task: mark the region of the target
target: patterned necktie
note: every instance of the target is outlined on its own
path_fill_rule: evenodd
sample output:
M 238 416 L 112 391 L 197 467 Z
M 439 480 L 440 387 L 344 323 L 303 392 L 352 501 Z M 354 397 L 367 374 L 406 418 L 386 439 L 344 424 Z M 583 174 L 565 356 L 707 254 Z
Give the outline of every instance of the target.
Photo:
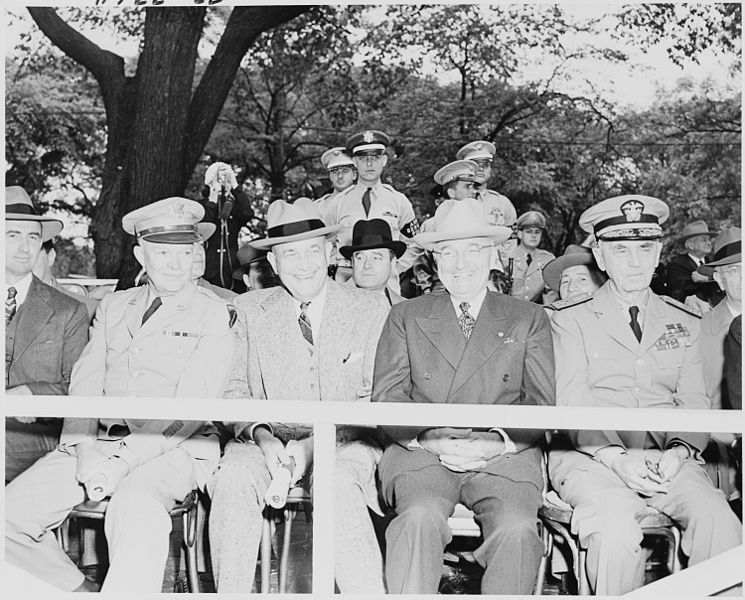
M 467 340 L 470 338 L 475 322 L 475 320 L 468 311 L 469 307 L 470 306 L 468 302 L 461 302 L 459 306 L 461 314 L 458 320 L 462 331 Z
M 17 290 L 13 287 L 9 287 L 6 302 L 5 308 L 6 328 L 16 313 L 17 309 L 17 305 L 16 300 Z
M 639 306 L 631 306 L 629 309 L 629 313 L 631 318 L 630 322 L 630 326 L 636 338 L 640 343 L 642 336 L 642 331 L 639 323 L 637 319 L 639 312 Z
M 363 194 L 362 199 L 362 203 L 366 218 L 369 214 L 371 205 L 371 201 L 370 197 L 372 188 L 368 187 Z
M 301 311 L 298 320 L 299 325 L 303 336 L 307 343 L 312 347 L 313 345 L 313 337 L 311 323 L 306 311 L 310 303 L 311 302 L 301 302 L 300 307 Z
M 155 312 L 162 304 L 162 300 L 160 297 L 156 297 L 150 306 L 144 314 L 142 320 L 141 325 L 144 325 L 145 323 Z
M 533 260 L 532 254 L 531 253 L 527 253 L 526 260 L 527 266 L 530 266 Z

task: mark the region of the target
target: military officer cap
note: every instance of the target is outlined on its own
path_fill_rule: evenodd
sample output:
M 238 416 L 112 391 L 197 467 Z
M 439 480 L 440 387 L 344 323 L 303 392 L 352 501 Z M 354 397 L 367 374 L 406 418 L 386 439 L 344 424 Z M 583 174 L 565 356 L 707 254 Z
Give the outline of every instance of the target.
M 382 131 L 376 130 L 367 130 L 351 135 L 346 142 L 346 149 L 354 155 L 372 155 L 383 154 L 385 150 L 390 144 L 390 137 Z
M 477 182 L 476 173 L 478 170 L 478 165 L 471 160 L 457 160 L 446 165 L 437 171 L 434 176 L 434 181 L 442 186 L 458 181 Z
M 321 157 L 321 161 L 324 167 L 329 170 L 337 167 L 346 166 L 354 166 L 354 162 L 351 154 L 345 147 L 335 147 L 325 151 Z
M 531 227 L 537 227 L 541 229 L 546 229 L 546 218 L 540 211 L 527 211 L 518 217 L 516 223 L 516 228 L 519 230 Z
M 713 242 L 714 250 L 714 254 L 711 261 L 698 267 L 698 273 L 708 277 L 712 277 L 716 267 L 739 263 L 741 262 L 741 229 L 737 227 L 734 227 L 722 230 Z
M 199 222 L 204 216 L 204 209 L 198 202 L 180 197 L 170 197 L 139 208 L 124 215 L 122 222 L 123 229 L 128 233 L 135 236 L 138 241 L 143 240 L 154 243 L 179 244 L 189 244 L 204 241 L 214 233 L 216 226 L 211 223 L 205 223 Z
M 654 240 L 662 237 L 662 231 L 661 224 L 665 222 L 669 215 L 669 207 L 662 201 L 653 197 L 641 195 L 624 195 L 604 200 L 584 211 L 580 217 L 579 222 L 580 226 L 585 232 L 594 234 L 595 238 L 600 241 L 633 240 Z
M 496 149 L 494 145 L 490 142 L 481 140 L 483 141 L 474 141 L 467 144 L 460 148 L 457 153 L 456 158 L 459 160 L 469 159 L 467 160 L 489 159 L 489 160 L 493 159 Z

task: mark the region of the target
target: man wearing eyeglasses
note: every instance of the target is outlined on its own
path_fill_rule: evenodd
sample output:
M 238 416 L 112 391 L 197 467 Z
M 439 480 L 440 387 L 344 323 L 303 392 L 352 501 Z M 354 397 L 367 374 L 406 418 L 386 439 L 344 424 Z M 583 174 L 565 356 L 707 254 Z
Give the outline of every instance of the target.
M 510 237 L 509 227 L 490 225 L 480 201 L 473 199 L 443 201 L 434 214 L 434 230 L 416 235 L 415 242 L 434 253 L 438 272 L 447 293 L 427 294 L 392 307 L 376 352 L 372 400 L 378 402 L 553 405 L 554 401 L 554 363 L 547 315 L 538 305 L 487 290 L 491 262 L 497 244 Z M 389 593 L 436 593 L 441 574 L 443 550 L 452 537 L 447 521 L 459 502 L 473 510 L 485 540 L 473 555 L 485 571 L 481 586 L 482 594 L 532 594 L 542 550 L 537 517 L 543 483 L 539 442 L 544 431 L 501 428 L 495 422 L 479 428 L 430 427 L 383 427 L 390 440 L 379 466 L 383 497 L 397 514 L 386 530 L 386 577 Z
M 389 285 L 396 293 L 400 292 L 399 276 L 413 265 L 420 252 L 410 240 L 419 230 L 419 225 L 410 200 L 390 185 L 382 182 L 381 177 L 388 160 L 386 150 L 390 145 L 390 137 L 383 132 L 376 130 L 369 130 L 352 135 L 347 139 L 346 148 L 352 155 L 358 175 L 357 183 L 334 198 L 323 216 L 328 226 L 341 225 L 337 246 L 349 245 L 352 240 L 352 228 L 357 221 L 381 218 L 387 221 L 391 227 L 394 240 L 403 239 L 408 245 L 406 252 L 397 262 L 397 269 L 391 276 Z M 351 275 L 351 264 L 337 254 L 338 272 L 345 272 L 347 280 Z

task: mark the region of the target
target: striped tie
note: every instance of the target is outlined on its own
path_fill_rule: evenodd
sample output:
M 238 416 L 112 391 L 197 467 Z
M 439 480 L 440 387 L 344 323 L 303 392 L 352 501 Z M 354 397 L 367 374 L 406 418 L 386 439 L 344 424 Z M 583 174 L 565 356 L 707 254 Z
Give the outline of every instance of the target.
M 474 318 L 470 314 L 468 310 L 470 306 L 468 302 L 461 302 L 459 306 L 461 311 L 461 315 L 458 320 L 463 333 L 467 340 L 470 338 L 475 322 Z
M 301 302 L 300 306 L 301 312 L 299 317 L 298 322 L 300 326 L 301 332 L 304 338 L 311 347 L 313 347 L 313 337 L 311 323 L 306 311 L 310 303 L 311 302 Z
M 5 307 L 6 327 L 10 322 L 16 313 L 17 309 L 17 305 L 16 300 L 17 290 L 13 287 L 8 287 L 8 294 Z

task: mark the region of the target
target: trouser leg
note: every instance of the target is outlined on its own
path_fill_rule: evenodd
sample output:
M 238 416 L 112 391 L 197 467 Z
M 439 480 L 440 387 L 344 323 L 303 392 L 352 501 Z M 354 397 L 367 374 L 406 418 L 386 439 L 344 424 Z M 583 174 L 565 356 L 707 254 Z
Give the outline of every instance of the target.
M 474 554 L 475 558 L 485 570 L 480 589 L 484 594 L 530 595 L 533 591 L 542 553 L 542 542 L 538 532 L 538 510 L 542 501 L 540 490 L 531 482 L 514 482 L 506 478 L 486 473 L 476 473 L 463 476 L 466 480 L 462 489 L 462 501 L 472 509 L 481 528 L 484 541 Z
M 335 497 L 334 549 L 336 582 L 341 593 L 384 593 L 382 555 L 368 510 L 368 496 L 376 493 L 375 470 L 381 453 L 379 449 L 359 441 L 338 446 L 336 452 L 334 493 Z
M 255 444 L 246 444 L 230 441 L 227 446 L 217 471 L 208 485 L 208 490 L 212 500 L 209 522 L 209 533 L 213 572 L 218 592 L 250 592 L 255 578 L 255 572 L 263 520 L 264 496 L 271 480 L 262 452 Z
M 65 591 L 74 590 L 84 581 L 84 576 L 67 556 L 56 540 L 52 531 L 63 522 L 73 507 L 85 499 L 84 488 L 75 480 L 76 458 L 56 449 L 44 457 L 14 479 L 5 489 L 5 537 L 6 561 Z
M 22 423 L 10 417 L 6 419 L 5 442 L 5 481 L 10 482 L 21 473 L 27 469 L 39 459 L 54 450 L 58 444 L 63 419 L 50 419 L 38 420 L 33 423 Z
M 447 521 L 459 499 L 460 491 L 460 481 L 458 475 L 439 465 L 401 473 L 391 482 L 382 482 L 387 502 L 395 508 L 396 516 L 386 529 L 386 580 L 389 593 L 413 593 L 436 594 L 441 575 L 443 552 L 452 537 Z

